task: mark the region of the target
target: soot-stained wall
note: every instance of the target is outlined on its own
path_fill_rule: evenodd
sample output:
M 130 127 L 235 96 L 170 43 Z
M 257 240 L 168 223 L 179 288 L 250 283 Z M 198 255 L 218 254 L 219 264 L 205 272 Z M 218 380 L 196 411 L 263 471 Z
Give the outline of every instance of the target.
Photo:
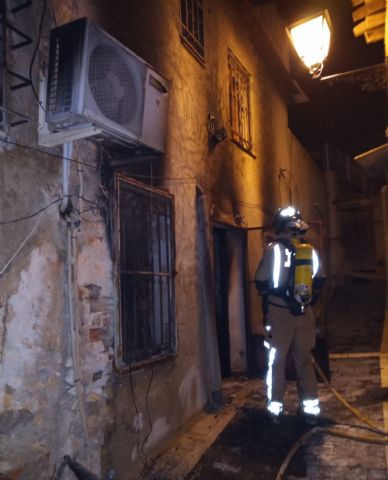
M 0 478 L 49 479 L 67 453 L 99 475 L 114 467 L 120 480 L 133 476 L 151 456 L 162 450 L 166 440 L 204 407 L 221 388 L 212 293 L 213 225 L 239 229 L 267 226 L 276 207 L 292 201 L 307 212 L 307 218 L 314 221 L 314 204 L 324 205 L 323 177 L 287 128 L 287 94 L 265 57 L 258 39 L 266 38 L 279 57 L 274 57 L 287 75 L 288 47 L 280 16 L 272 6 L 239 8 L 234 1 L 204 0 L 205 61 L 202 65 L 183 45 L 180 38 L 179 0 L 87 1 L 54 1 L 49 4 L 38 2 L 12 16 L 17 26 L 35 39 L 32 45 L 17 50 L 7 49 L 7 66 L 29 72 L 41 21 L 42 32 L 32 68 L 32 80 L 37 92 L 40 72 L 47 66 L 49 28 L 86 15 L 150 64 L 169 81 L 169 101 L 166 152 L 152 163 L 159 176 L 155 182 L 174 196 L 175 242 L 176 251 L 175 304 L 177 331 L 177 353 L 165 361 L 127 373 L 117 370 L 117 297 L 116 255 L 111 233 L 115 226 L 114 209 L 102 180 L 100 148 L 88 140 L 74 140 L 68 190 L 74 208 L 69 216 L 59 213 L 65 201 L 62 146 L 48 148 L 38 145 L 38 122 L 39 106 L 30 87 L 7 93 L 8 108 L 31 117 L 28 123 L 4 132 L 0 158 L 1 206 L 0 353 Z M 250 74 L 250 102 L 253 149 L 249 154 L 230 140 L 228 51 L 232 52 Z M 247 317 L 233 323 L 241 328 L 241 342 L 262 331 L 259 300 L 254 289 L 243 298 L 241 280 L 251 280 L 263 247 L 261 229 L 247 234 L 245 261 L 240 253 L 233 291 L 245 304 L 238 309 Z M 227 138 L 220 143 L 209 142 L 207 123 L 209 115 L 214 116 L 217 128 L 226 128 Z M 236 368 L 247 365 L 245 357 Z

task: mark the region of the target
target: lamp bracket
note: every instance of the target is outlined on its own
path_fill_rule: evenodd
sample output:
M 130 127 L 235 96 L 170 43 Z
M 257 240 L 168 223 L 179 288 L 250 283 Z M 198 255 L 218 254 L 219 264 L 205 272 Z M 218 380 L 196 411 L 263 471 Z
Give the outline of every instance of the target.
M 370 92 L 380 90 L 386 90 L 387 86 L 387 79 L 388 67 L 386 63 L 382 63 L 366 67 L 345 72 L 328 76 L 321 77 L 320 81 L 324 81 L 331 85 L 342 82 L 351 84 L 359 87 L 363 91 Z

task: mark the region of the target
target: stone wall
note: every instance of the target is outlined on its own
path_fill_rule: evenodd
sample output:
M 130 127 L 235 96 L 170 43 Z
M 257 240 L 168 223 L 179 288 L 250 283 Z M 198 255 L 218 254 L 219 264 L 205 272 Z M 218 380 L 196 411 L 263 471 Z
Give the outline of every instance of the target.
M 277 206 L 294 201 L 309 221 L 320 220 L 324 202 L 324 179 L 312 161 L 288 130 L 286 93 L 259 51 L 255 21 L 265 22 L 261 35 L 270 30 L 280 66 L 287 68 L 287 46 L 279 17 L 271 6 L 251 17 L 232 1 L 208 0 L 205 9 L 206 65 L 201 65 L 181 43 L 179 1 L 132 0 L 129 7 L 124 1 L 53 1 L 45 13 L 38 57 L 32 68 L 34 85 L 38 85 L 39 70 L 47 63 L 48 34 L 54 23 L 61 24 L 86 15 L 156 68 L 170 83 L 167 145 L 165 156 L 154 162 L 159 178 L 156 183 L 174 195 L 176 246 L 176 277 L 175 282 L 178 353 L 163 362 L 127 373 L 116 370 L 117 297 L 114 255 L 110 233 L 112 213 L 100 175 L 101 158 L 95 145 L 85 140 L 74 141 L 74 161 L 70 165 L 70 194 L 74 209 L 70 216 L 61 215 L 59 209 L 63 202 L 62 147 L 47 149 L 37 145 L 39 107 L 30 88 L 9 93 L 9 108 L 31 116 L 31 123 L 7 131 L 0 157 L 1 208 L 0 349 L 0 478 L 49 479 L 64 454 L 69 454 L 98 474 L 114 467 L 119 479 L 131 476 L 162 448 L 166 440 L 209 402 L 209 395 L 221 389 L 211 299 L 206 300 L 198 262 L 206 259 L 212 265 L 212 234 L 215 223 L 239 229 L 268 226 Z M 217 127 L 229 131 L 228 54 L 229 48 L 251 74 L 252 153 L 246 153 L 228 139 L 216 145 L 209 143 L 207 118 L 214 114 Z M 263 247 L 262 229 L 247 232 L 247 280 L 252 279 Z M 19 28 L 35 38 L 44 5 L 35 1 L 33 6 L 14 16 Z M 35 45 L 14 51 L 7 49 L 9 67 L 28 72 Z M 251 334 L 261 333 L 261 312 L 256 292 L 251 289 L 246 307 Z M 202 195 L 203 217 L 197 213 L 199 191 Z M 205 238 L 197 236 L 201 228 Z

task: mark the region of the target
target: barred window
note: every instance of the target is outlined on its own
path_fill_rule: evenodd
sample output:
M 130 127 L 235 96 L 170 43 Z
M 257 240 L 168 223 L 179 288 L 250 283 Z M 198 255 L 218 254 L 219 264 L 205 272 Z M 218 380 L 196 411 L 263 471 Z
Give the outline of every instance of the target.
M 169 355 L 176 351 L 174 285 L 174 250 L 173 201 L 171 196 L 159 190 L 153 189 L 118 174 L 117 179 L 119 229 L 118 242 L 118 256 L 120 329 L 120 346 L 119 351 L 122 365 L 131 365 Z
M 250 75 L 230 50 L 228 53 L 229 77 L 230 124 L 231 126 L 231 139 L 244 150 L 251 153 L 252 147 L 250 116 Z
M 203 63 L 205 58 L 204 47 L 204 35 L 203 12 L 203 4 L 202 0 L 180 0 L 181 22 L 181 38 L 183 43 L 190 52 L 199 60 Z

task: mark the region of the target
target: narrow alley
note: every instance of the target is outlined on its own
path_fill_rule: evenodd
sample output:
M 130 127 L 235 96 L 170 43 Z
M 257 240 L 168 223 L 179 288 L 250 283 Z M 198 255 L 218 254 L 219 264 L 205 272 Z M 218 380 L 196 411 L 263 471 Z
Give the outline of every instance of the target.
M 282 478 L 290 480 L 384 480 L 388 478 L 387 463 L 388 448 L 382 445 L 336 437 L 319 431 L 301 444 L 289 462 L 283 464 L 290 451 L 304 435 L 316 427 L 307 424 L 297 415 L 298 399 L 295 380 L 288 380 L 285 403 L 286 407 L 285 417 L 279 425 L 274 425 L 266 412 L 266 392 L 264 380 L 228 379 L 223 383 L 227 410 L 231 404 L 235 413 L 211 445 L 212 439 L 198 429 L 187 436 L 181 437 L 165 456 L 157 459 L 153 469 L 144 471 L 142 478 L 163 479 L 185 478 L 185 480 L 273 480 Z M 387 429 L 388 418 L 384 418 L 388 405 L 388 384 L 382 385 L 380 358 L 380 350 L 384 324 L 384 281 L 379 279 L 361 277 L 344 277 L 341 285 L 336 285 L 327 307 L 327 318 L 328 342 L 331 384 L 351 405 L 381 429 Z M 367 437 L 371 435 L 372 428 L 363 422 L 339 402 L 328 386 L 320 381 L 319 390 L 322 411 L 317 427 L 339 428 L 343 433 Z M 202 453 L 198 462 L 192 466 L 193 459 L 187 461 L 195 449 Z M 238 399 L 239 388 L 249 393 L 242 399 Z M 218 426 L 210 421 L 208 425 L 209 430 Z M 282 466 L 284 475 L 277 477 Z
M 0 0 L 0 480 L 388 480 L 388 334 L 388 140 L 387 118 L 388 0 Z M 327 380 L 316 379 L 311 351 Z

